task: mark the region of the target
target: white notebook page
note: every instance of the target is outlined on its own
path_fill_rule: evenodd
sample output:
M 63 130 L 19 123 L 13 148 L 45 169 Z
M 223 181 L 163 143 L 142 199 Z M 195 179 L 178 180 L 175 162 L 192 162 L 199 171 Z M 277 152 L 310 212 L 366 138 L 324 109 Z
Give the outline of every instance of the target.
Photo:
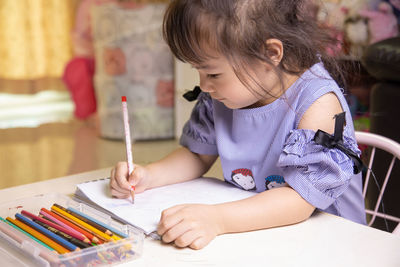
M 76 185 L 81 192 L 78 194 L 83 194 L 93 202 L 125 221 L 141 229 L 147 234 L 156 231 L 161 214 L 164 209 L 180 204 L 198 203 L 199 204 L 215 204 L 243 199 L 253 195 L 256 193 L 242 190 L 220 180 L 213 178 L 199 178 L 191 181 L 161 187 L 148 190 L 140 194 L 136 194 L 134 204 L 132 204 L 130 199 L 120 199 L 112 198 L 109 188 L 109 179 L 103 179 Z

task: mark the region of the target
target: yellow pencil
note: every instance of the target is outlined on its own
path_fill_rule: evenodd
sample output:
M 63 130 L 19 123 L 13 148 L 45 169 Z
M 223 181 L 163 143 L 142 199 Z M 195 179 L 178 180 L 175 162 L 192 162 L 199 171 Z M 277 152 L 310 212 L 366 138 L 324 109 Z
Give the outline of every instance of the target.
M 94 233 L 98 236 L 107 241 L 114 241 L 114 239 L 108 235 L 104 233 L 92 226 L 86 223 L 72 215 L 53 205 L 50 209 L 62 215 L 67 218 L 68 218 L 78 224 L 82 227 Z
M 65 248 L 52 240 L 41 233 L 35 230 L 29 226 L 21 222 L 22 221 L 15 220 L 9 217 L 6 218 L 6 219 L 19 227 L 30 234 L 49 246 L 56 250 L 58 252 L 62 254 L 70 252 L 70 251 Z
M 121 240 L 123 239 L 118 236 L 114 234 L 114 235 L 111 236 L 111 238 L 117 241 L 120 240 Z

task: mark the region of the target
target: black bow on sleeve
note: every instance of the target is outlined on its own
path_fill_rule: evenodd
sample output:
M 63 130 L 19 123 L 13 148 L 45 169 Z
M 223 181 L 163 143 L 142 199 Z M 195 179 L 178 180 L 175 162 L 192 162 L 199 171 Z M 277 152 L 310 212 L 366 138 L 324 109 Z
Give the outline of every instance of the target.
M 335 128 L 333 136 L 321 130 L 318 130 L 315 135 L 313 140 L 317 143 L 328 148 L 336 148 L 340 150 L 348 156 L 352 160 L 354 164 L 353 169 L 354 167 L 354 174 L 358 173 L 362 170 L 364 165 L 358 155 L 351 150 L 345 147 L 343 143 L 343 132 L 345 120 L 345 112 L 335 115 Z
M 193 88 L 194 89 L 183 94 L 183 96 L 187 101 L 191 102 L 197 99 L 198 96 L 201 92 L 201 90 L 199 86 L 196 86 Z

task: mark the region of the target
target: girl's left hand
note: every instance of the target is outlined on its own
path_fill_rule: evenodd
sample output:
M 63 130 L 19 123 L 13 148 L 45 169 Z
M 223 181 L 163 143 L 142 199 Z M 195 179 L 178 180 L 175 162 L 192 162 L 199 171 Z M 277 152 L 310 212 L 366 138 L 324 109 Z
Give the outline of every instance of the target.
M 222 229 L 223 221 L 215 205 L 193 204 L 187 204 L 183 205 L 178 205 L 165 210 L 162 213 L 157 232 L 162 238 L 163 241 L 168 243 L 173 242 L 179 247 L 189 247 L 193 249 L 200 249 L 204 247 L 219 234 L 222 234 Z

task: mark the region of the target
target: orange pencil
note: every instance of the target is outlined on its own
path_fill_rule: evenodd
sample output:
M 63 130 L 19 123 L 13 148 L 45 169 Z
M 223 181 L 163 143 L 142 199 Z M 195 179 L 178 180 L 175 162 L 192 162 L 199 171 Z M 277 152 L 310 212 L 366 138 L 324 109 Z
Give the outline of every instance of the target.
M 56 250 L 58 252 L 62 254 L 70 252 L 70 251 L 65 248 L 52 240 L 39 232 L 35 230 L 29 226 L 21 222 L 22 221 L 15 220 L 9 217 L 6 218 L 6 219 L 19 227 L 30 234 L 49 246 Z
M 116 241 L 121 240 L 121 238 L 115 235 L 108 229 L 101 225 L 96 223 L 97 222 L 92 221 L 85 217 L 84 217 L 72 210 L 64 208 L 64 207 L 58 204 L 55 203 L 52 205 L 67 213 L 85 223 L 105 234 L 109 236 Z
M 94 243 L 98 244 L 102 244 L 103 242 L 97 238 L 97 237 L 71 222 L 60 216 L 60 215 L 48 210 L 44 208 L 42 208 L 41 211 L 43 211 L 45 213 L 49 214 L 67 225 L 71 227 L 77 231 L 81 233 L 88 238 Z
M 63 221 L 68 221 L 70 224 L 75 226 L 76 228 L 74 229 L 81 229 L 78 231 L 85 232 L 89 238 L 90 239 L 94 242 L 96 242 L 92 240 L 98 240 L 96 241 L 97 243 L 95 244 L 102 244 L 107 240 L 105 240 L 97 235 L 96 235 L 91 231 L 85 228 L 81 225 L 80 225 L 76 222 L 70 218 L 67 217 L 57 211 L 56 211 L 52 209 L 52 214 L 54 214 L 58 216 L 57 218 L 61 218 L 65 220 Z
M 68 218 L 72 223 L 72 221 L 76 224 L 88 231 L 94 234 L 102 239 L 106 241 L 111 241 L 115 240 L 108 235 L 104 233 L 92 226 L 86 223 L 72 215 L 53 205 L 51 208 L 54 212 L 56 212 L 61 215 L 65 218 Z
M 58 224 L 54 223 L 53 222 L 43 218 L 35 215 L 25 210 L 23 210 L 22 209 L 21 214 L 32 219 L 33 220 L 37 220 L 50 226 L 64 233 L 68 234 L 68 235 L 77 239 L 81 241 L 86 243 L 90 243 L 90 241 L 88 238 L 84 237 L 79 233 L 79 235 L 76 234 L 76 232 L 73 232 L 69 229 L 63 227 Z
M 4 220 L 4 221 L 0 220 L 0 231 L 1 231 L 15 240 L 19 243 L 22 244 L 25 242 L 33 241 L 34 240 L 30 238 L 34 238 L 32 235 L 28 236 L 25 231 L 21 233 L 22 229 L 14 225 L 9 225 L 12 223 L 9 221 Z M 35 248 L 39 249 L 39 255 L 43 258 L 52 263 L 59 264 L 60 261 L 57 255 L 59 255 L 55 250 L 51 250 L 44 245 L 35 242 L 31 243 Z
M 64 207 L 58 204 L 54 203 L 53 205 L 58 208 L 59 208 L 64 211 L 75 217 L 84 222 L 90 225 L 104 233 L 110 236 L 114 235 L 113 234 L 110 230 L 101 225 L 97 224 L 97 223 L 92 221 L 85 217 L 84 217 L 77 213 L 72 210 L 64 208 Z

